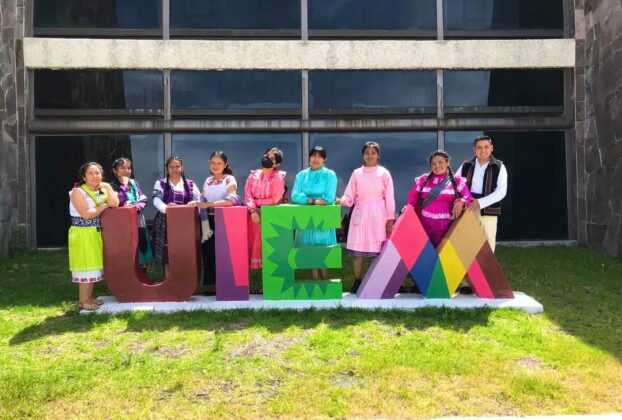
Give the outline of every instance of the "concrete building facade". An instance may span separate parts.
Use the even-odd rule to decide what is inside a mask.
[[[14,248],[63,246],[68,192],[80,162],[94,159],[106,165],[123,154],[133,159],[138,177],[146,191],[163,172],[164,157],[177,153],[185,159],[187,172],[199,183],[207,176],[206,156],[218,147],[228,152],[241,185],[264,148],[275,144],[284,149],[290,177],[305,166],[307,149],[321,143],[329,150],[328,165],[337,171],[341,189],[360,158],[360,144],[367,139],[380,140],[383,163],[394,173],[399,203],[411,185],[412,178],[425,170],[428,152],[445,147],[455,158],[454,168],[469,155],[472,139],[483,132],[493,137],[498,156],[506,162],[512,181],[500,223],[501,240],[577,240],[622,257],[622,85],[622,3],[618,1],[506,1],[432,0],[398,1],[392,11],[370,2],[371,14],[360,13],[347,1],[302,0],[242,1],[240,9],[220,10],[209,1],[177,0],[134,0],[123,2],[4,0],[0,2],[0,73],[2,138],[0,142],[0,254],[8,255]]]

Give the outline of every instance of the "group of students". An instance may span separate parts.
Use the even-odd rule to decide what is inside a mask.
[[[152,264],[165,272],[168,259],[166,224],[166,212],[169,207],[179,205],[196,206],[200,211],[203,264],[203,282],[207,285],[215,284],[215,269],[214,208],[245,205],[248,210],[249,265],[251,269],[261,269],[261,207],[286,203],[285,172],[278,170],[284,155],[278,148],[269,148],[262,157],[261,168],[251,171],[244,188],[244,203],[237,193],[237,183],[224,151],[213,152],[209,160],[210,175],[200,190],[193,181],[185,177],[182,158],[172,156],[165,161],[166,177],[154,182],[153,203],[157,211],[150,236],[142,213],[149,200],[132,177],[132,163],[126,158],[117,159],[112,166],[114,177],[110,184],[103,182],[103,168],[95,162],[85,163],[80,169],[79,180],[70,193],[71,227],[69,231],[69,258],[73,281],[79,284],[79,304],[82,309],[95,310],[102,303],[92,297],[93,284],[103,278],[103,252],[100,215],[108,207],[135,205],[138,212],[139,242],[139,263],[144,266]],[[362,148],[363,166],[354,170],[342,197],[336,197],[337,179],[335,172],[326,167],[327,153],[322,146],[314,146],[309,153],[309,167],[297,174],[291,194],[291,202],[302,205],[339,205],[352,208],[349,220],[346,249],[352,256],[355,281],[350,292],[356,293],[361,283],[363,259],[376,257],[392,231],[395,218],[395,204],[393,182],[390,172],[379,164],[381,150],[378,143],[369,140]],[[492,140],[487,135],[474,139],[474,157],[464,162],[454,175],[450,165],[450,155],[439,149],[429,156],[430,171],[416,178],[406,204],[414,209],[434,246],[438,245],[452,222],[468,208],[476,211],[487,239],[494,252],[497,217],[500,213],[499,201],[505,196],[507,189],[507,172],[502,162],[494,158]],[[335,229],[307,229],[295,231],[295,245],[332,245],[337,243]],[[326,269],[312,270],[313,279],[327,279]],[[460,291],[470,293],[466,285]],[[402,288],[401,292],[417,290]]]

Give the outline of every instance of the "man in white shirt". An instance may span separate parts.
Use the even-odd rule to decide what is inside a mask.
[[[475,156],[471,159],[464,162],[456,172],[465,178],[470,191],[475,200],[469,206],[480,218],[480,223],[490,246],[494,253],[496,242],[497,220],[501,212],[500,202],[507,194],[507,171],[502,161],[496,159],[492,154],[494,148],[490,137],[484,135],[475,138],[473,148]]]

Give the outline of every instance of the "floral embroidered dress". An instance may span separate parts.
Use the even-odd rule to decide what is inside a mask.
[[[323,167],[317,170],[309,168],[302,171],[297,174],[291,196],[292,202],[297,204],[304,205],[308,204],[308,199],[321,199],[326,201],[330,205],[334,204],[337,184],[337,178],[335,172],[329,169]],[[337,243],[335,229],[306,229],[295,231],[295,245],[332,245]]]
[[[215,238],[213,234],[218,227],[215,225],[214,216],[214,207],[200,210],[203,234],[202,243],[203,269],[203,284],[215,284]],[[219,179],[215,179],[212,175],[204,181],[200,202],[214,202],[224,200],[231,201],[234,206],[242,204],[240,198],[236,193],[230,194],[226,191],[232,186],[237,186],[237,181],[233,175],[225,174]],[[209,228],[211,227],[211,234],[206,234]]]
[[[458,176],[454,176],[457,188],[457,195],[456,190],[448,178],[449,174],[438,175],[432,174],[428,180],[429,173],[425,173],[415,179],[415,184],[409,194],[407,203],[414,208],[418,215],[424,229],[435,247],[439,244],[452,223],[452,211],[454,202],[459,200],[463,202],[465,207],[472,202],[472,197],[467,187],[465,178]],[[422,205],[432,190],[441,184],[445,184],[438,195],[422,209]]]
[[[393,182],[389,171],[380,165],[372,167],[363,166],[353,171],[341,201],[344,205],[349,207],[354,206],[350,219],[347,242],[347,249],[352,255],[359,256],[372,257],[379,254],[382,244],[387,239],[386,230],[386,221],[395,219],[395,206]]]
[[[120,183],[118,179],[113,179],[110,183],[113,189],[117,192],[119,200],[119,206],[134,205],[137,211],[138,240],[139,244],[139,264],[143,266],[153,262],[153,254],[151,240],[148,230],[143,212],[147,204],[148,199],[141,189],[137,181],[130,179],[127,185]]]
[[[285,190],[285,180],[286,172],[275,170],[264,175],[262,169],[252,170],[247,180],[244,191],[245,195],[244,201],[250,212],[254,210],[260,211],[261,206],[278,204],[282,201]],[[261,268],[262,264],[261,255],[261,225],[255,225],[249,217],[248,222],[249,251],[250,265],[251,269]]]

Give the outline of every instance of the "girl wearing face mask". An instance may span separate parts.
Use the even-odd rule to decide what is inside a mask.
[[[347,250],[353,257],[353,268],[355,280],[350,293],[356,293],[361,283],[362,275],[362,257],[376,257],[380,252],[382,243],[388,238],[391,233],[395,217],[395,210],[394,191],[392,178],[388,170],[378,164],[380,157],[380,147],[377,142],[369,141],[363,147],[362,152],[364,165],[353,171],[343,196],[336,200],[337,204],[348,207],[353,207],[348,231]]]
[[[246,183],[244,190],[245,196],[244,200],[249,212],[249,222],[248,226],[250,269],[257,269],[262,267],[261,252],[261,222],[260,215],[261,207],[265,205],[275,205],[280,203],[283,199],[285,191],[285,177],[286,173],[278,170],[283,158],[283,152],[277,148],[274,147],[267,150],[264,154],[261,162],[262,168],[251,171]]]
[[[140,267],[145,267],[153,262],[153,254],[148,230],[143,212],[147,204],[148,199],[141,189],[137,181],[131,178],[132,174],[132,163],[129,158],[121,157],[114,161],[112,167],[114,178],[110,183],[113,189],[117,192],[119,199],[119,206],[135,206],[137,211],[138,241],[139,261]]]
[[[314,146],[309,153],[309,168],[302,171],[297,174],[291,196],[292,202],[302,205],[329,205],[334,204],[337,184],[337,178],[335,172],[325,167],[326,157],[327,157],[326,150],[321,146]],[[306,229],[295,231],[295,244],[298,246],[319,245],[332,245],[336,244],[336,234],[334,229]],[[320,269],[321,277],[327,280],[328,274],[326,269]],[[311,270],[313,279],[318,279],[318,269]]]

